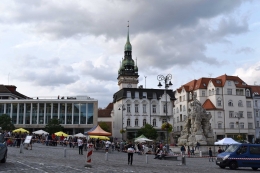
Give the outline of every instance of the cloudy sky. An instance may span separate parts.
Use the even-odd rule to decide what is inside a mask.
[[[146,88],[157,88],[157,74],[163,75],[172,74],[173,90],[192,80],[204,77],[217,77],[224,74],[231,75],[237,75],[248,84],[260,84],[260,4],[258,0],[237,0],[233,1],[221,0],[145,0],[97,0],[93,1],[79,0],[0,0],[0,49],[1,55],[0,84],[16,85],[18,91],[30,97],[86,95],[99,100],[99,107],[105,107],[112,99],[113,94],[118,90],[117,80],[119,64],[124,54],[124,46],[126,41],[127,27],[127,21],[130,21],[130,39],[133,49],[133,59],[137,58],[139,70],[139,85],[145,86],[145,75],[146,77]]]

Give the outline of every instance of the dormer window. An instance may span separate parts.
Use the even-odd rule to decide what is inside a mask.
[[[228,81],[228,86],[231,86],[231,81]]]
[[[235,84],[239,84],[239,82],[237,81],[235,81]]]
[[[242,82],[242,85],[246,85],[246,83],[244,82]]]
[[[219,84],[222,82],[220,80],[216,80],[216,83]]]
[[[250,92],[248,88],[246,91],[246,97],[250,97]]]

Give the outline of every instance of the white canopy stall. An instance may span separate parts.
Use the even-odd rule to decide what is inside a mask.
[[[231,138],[223,138],[223,139],[219,141],[214,143],[214,145],[227,145],[236,144],[240,144],[240,143],[236,141]]]

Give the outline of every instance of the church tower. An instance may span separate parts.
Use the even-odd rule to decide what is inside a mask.
[[[132,58],[132,48],[129,37],[129,25],[128,23],[128,28],[127,39],[124,50],[124,58],[120,64],[120,66],[118,72],[118,81],[119,89],[126,88],[137,88],[138,80],[139,74],[138,76],[138,72],[137,61],[135,65],[135,63],[133,59]]]

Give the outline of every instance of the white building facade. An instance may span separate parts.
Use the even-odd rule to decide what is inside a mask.
[[[118,81],[119,91],[113,95],[113,103],[112,120],[113,138],[120,140],[124,140],[131,139],[137,137],[137,131],[141,128],[146,124],[151,124],[157,131],[159,135],[159,140],[165,140],[166,136],[166,132],[161,129],[162,124],[167,121],[172,124],[173,122],[173,116],[172,112],[173,108],[174,93],[172,90],[168,90],[165,94],[165,90],[159,89],[146,89],[141,86],[138,87],[138,69],[137,64],[132,58],[132,47],[130,43],[129,36],[129,30],[127,36],[127,41],[125,45],[124,58],[120,64],[120,67],[118,73]]]
[[[253,107],[252,88],[239,78],[240,77],[224,75],[216,78],[203,78],[189,82],[176,90],[175,95],[176,98],[174,110],[173,109],[174,117],[174,136],[176,140],[179,136],[184,124],[183,123],[184,119],[188,116],[189,103],[192,99],[193,94],[196,93],[198,99],[209,114],[210,112],[212,116],[210,122],[213,130],[214,136],[216,140],[221,139],[225,137],[231,137],[237,139],[240,134],[244,140],[249,140],[251,143],[255,137],[255,123],[254,116],[255,112]]]

